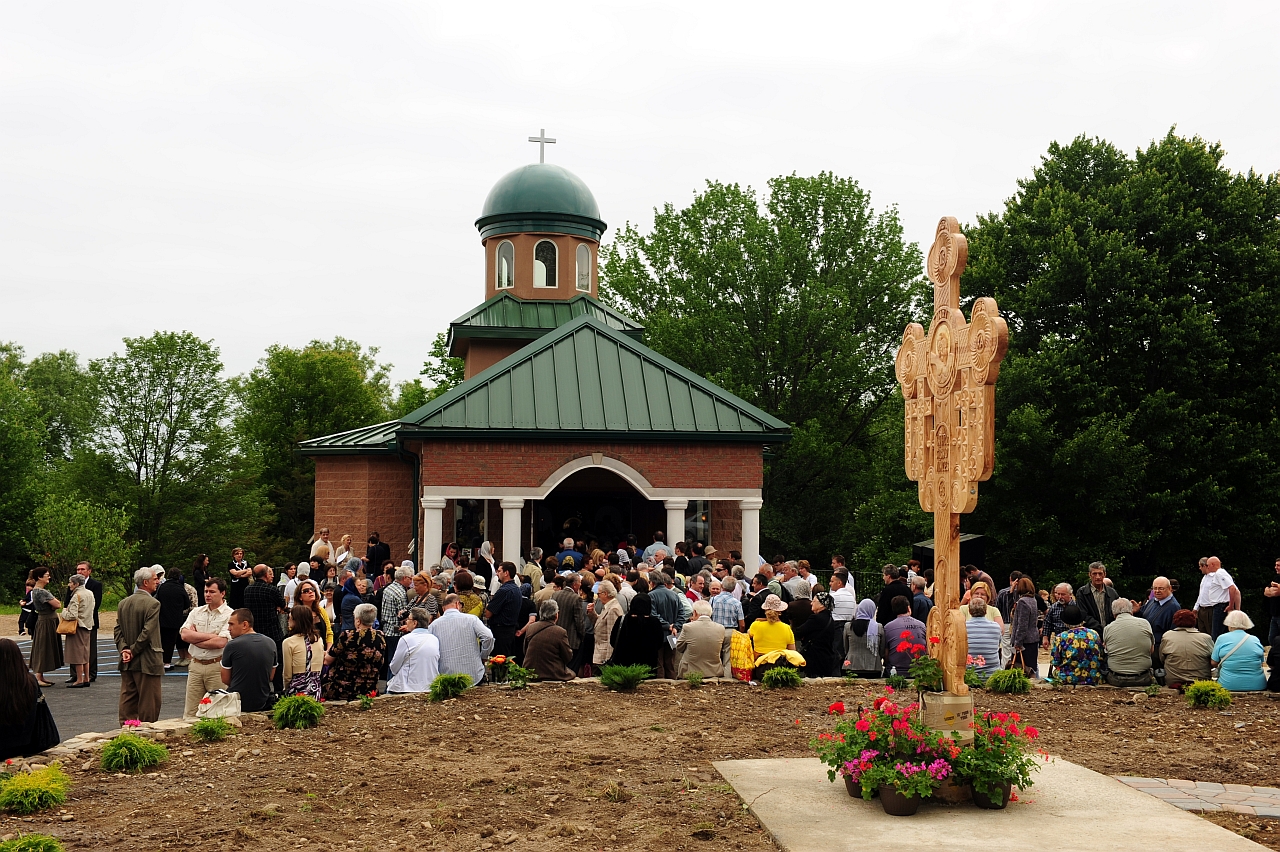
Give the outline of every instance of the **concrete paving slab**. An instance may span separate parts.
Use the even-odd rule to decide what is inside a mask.
[[[927,848],[937,845],[942,837],[949,852],[1022,852],[1030,842],[1058,842],[1070,837],[1070,847],[1099,852],[1130,852],[1134,836],[1143,838],[1143,847],[1170,852],[1264,852],[1262,846],[1109,777],[1062,760],[1041,766],[1034,788],[1002,812],[984,811],[971,805],[949,806],[926,801],[914,817],[887,817],[877,799],[870,802],[848,796],[842,783],[828,783],[824,764],[812,758],[770,760],[719,761],[714,764],[782,849],[792,852],[838,852],[844,850]],[[1115,825],[1125,825],[1125,832],[1116,832]]]

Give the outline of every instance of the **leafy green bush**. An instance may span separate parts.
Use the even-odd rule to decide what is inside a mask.
[[[985,687],[988,691],[999,693],[1020,694],[1029,692],[1031,688],[1030,681],[1023,669],[1019,668],[1003,669],[992,674],[987,680]]]
[[[799,671],[789,667],[780,666],[769,670],[763,676],[761,682],[764,687],[772,689],[785,688],[796,688],[802,684],[802,677]]]
[[[701,687],[705,677],[699,672],[690,672],[684,677],[690,689],[697,689]]]
[[[1160,694],[1163,688],[1158,683],[1154,683],[1144,688],[1144,693],[1149,697],[1154,697]]]
[[[26,815],[66,803],[70,788],[70,780],[62,771],[59,764],[55,763],[38,770],[0,776],[0,809],[19,815]]]
[[[438,702],[455,698],[473,686],[473,680],[468,674],[452,674],[438,675],[431,685],[429,694],[431,702]]]
[[[529,682],[535,679],[535,671],[521,666],[514,662],[508,662],[506,682],[511,689],[522,689],[526,688]]]
[[[985,688],[987,681],[987,677],[980,673],[976,667],[972,666],[966,668],[964,680],[965,684],[971,688]]]
[[[1185,695],[1191,707],[1219,710],[1229,707],[1232,702],[1231,692],[1216,682],[1211,680],[1195,681],[1185,688]]]
[[[119,735],[104,745],[100,765],[103,770],[114,772],[125,771],[134,772],[166,762],[170,756],[166,747],[138,735],[125,733]]]
[[[64,852],[64,846],[56,839],[47,835],[37,834],[32,834],[5,841],[0,842],[0,852]]]
[[[220,741],[234,733],[235,727],[222,717],[199,719],[192,727],[189,732],[194,739],[205,743]]]
[[[885,680],[886,684],[896,690],[901,690],[906,688],[909,682],[907,678],[904,676],[896,674],[891,674]]]
[[[325,711],[323,705],[315,699],[304,695],[294,695],[282,698],[275,704],[273,715],[274,726],[278,729],[306,729],[316,726]]]
[[[621,692],[634,691],[641,682],[653,676],[653,671],[649,666],[641,664],[631,665],[604,665],[601,669],[600,679],[602,684],[610,690]]]

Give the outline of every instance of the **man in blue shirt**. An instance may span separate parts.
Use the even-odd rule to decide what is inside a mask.
[[[1160,642],[1165,632],[1173,628],[1173,614],[1182,608],[1173,593],[1170,582],[1166,577],[1160,576],[1153,581],[1150,598],[1142,608],[1140,614],[1150,625],[1153,633],[1154,649],[1152,656],[1152,664],[1158,677],[1163,678],[1162,667],[1159,657]]]
[[[495,655],[517,655],[519,650],[516,632],[519,628],[518,620],[521,607],[521,594],[519,588],[514,581],[517,571],[516,566],[510,562],[504,562],[499,565],[497,574],[500,584],[484,612],[484,616],[494,636],[494,644],[493,651]]]
[[[584,555],[579,551],[575,549],[574,539],[570,538],[565,538],[562,543],[562,549],[556,556],[557,564],[563,566],[565,557],[572,557],[574,561],[573,564],[573,570],[578,570],[582,568],[586,560]]]

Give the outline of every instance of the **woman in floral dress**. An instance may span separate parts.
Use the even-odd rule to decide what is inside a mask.
[[[327,668],[322,678],[322,692],[326,700],[352,701],[375,690],[386,655],[386,641],[382,633],[373,629],[378,610],[371,604],[360,604],[354,611],[355,628],[340,632],[326,655],[324,662]]]
[[[1054,679],[1062,683],[1076,685],[1096,685],[1102,681],[1101,640],[1097,632],[1083,626],[1083,615],[1081,609],[1074,603],[1063,608],[1061,616],[1066,629],[1052,638],[1051,653]]]

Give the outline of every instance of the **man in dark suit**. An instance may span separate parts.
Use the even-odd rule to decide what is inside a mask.
[[[1076,603],[1080,608],[1084,618],[1084,626],[1097,632],[1101,636],[1105,627],[1114,620],[1111,604],[1120,596],[1111,585],[1106,583],[1106,569],[1102,562],[1094,562],[1089,565],[1089,583],[1083,585],[1076,590]]]
[[[380,572],[382,564],[391,558],[390,546],[380,541],[379,533],[375,531],[368,536],[366,555],[367,564],[376,572]]]
[[[886,565],[883,570],[885,587],[878,600],[876,618],[881,625],[885,625],[896,617],[892,607],[892,600],[897,597],[903,597],[910,603],[913,595],[910,588],[900,576],[899,567],[892,565]]]
[[[158,719],[161,705],[161,680],[163,676],[162,648],[159,623],[160,604],[153,596],[159,584],[157,566],[140,569],[134,573],[135,592],[121,601],[118,608],[114,639],[120,655],[121,690],[119,705],[119,718],[121,722],[132,719],[153,722]]]
[[[79,562],[75,571],[85,579],[84,586],[93,594],[95,601],[93,616],[93,627],[90,634],[90,656],[89,673],[90,681],[96,680],[98,667],[98,650],[97,646],[98,630],[100,625],[99,612],[103,598],[103,585],[98,581],[91,578],[91,564],[88,560]],[[70,588],[64,593],[63,602],[64,606],[69,603],[71,592]],[[72,677],[67,683],[74,683],[76,678]]]

